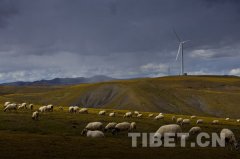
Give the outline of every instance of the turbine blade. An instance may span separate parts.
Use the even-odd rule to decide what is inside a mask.
[[[181,40],[176,31],[175,30],[174,28],[173,31],[179,42],[181,42]]]
[[[176,57],[176,61],[177,61],[181,50],[181,42],[179,45],[178,52]]]

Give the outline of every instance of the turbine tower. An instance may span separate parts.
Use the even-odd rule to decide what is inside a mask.
[[[181,51],[181,75],[184,75],[184,60],[183,47],[185,43],[190,41],[191,40],[182,41],[178,35],[175,30],[173,30],[175,34],[177,39],[178,39],[179,43],[178,54],[177,52],[176,61],[177,61],[180,53]]]

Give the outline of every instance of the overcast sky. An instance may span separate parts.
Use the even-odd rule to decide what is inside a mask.
[[[76,77],[81,76],[88,77],[96,75],[105,75],[117,78],[148,77],[152,77],[168,75],[168,68],[170,65],[170,74],[179,74],[180,70],[180,61],[175,61],[178,48],[178,42],[173,32],[173,27],[182,39],[191,41],[185,45],[185,71],[191,74],[199,74],[240,75],[240,1],[236,0],[139,0],[20,0],[0,0],[0,83],[23,80],[28,81],[43,79],[49,79],[57,77]]]

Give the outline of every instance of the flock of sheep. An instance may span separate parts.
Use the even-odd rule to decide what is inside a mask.
[[[82,130],[81,135],[85,135],[88,137],[96,138],[105,136],[104,133],[109,132],[116,134],[121,131],[132,131],[136,129],[136,122],[120,122],[122,123],[110,122],[104,127],[102,122],[91,122],[86,125],[86,127]],[[159,135],[163,136],[166,133],[172,133],[176,134],[182,132],[181,126],[190,124],[192,119],[196,119],[196,125],[200,125],[206,122],[202,119],[199,119],[195,116],[191,116],[190,119],[176,118],[176,116],[172,116],[172,121],[174,124],[163,125],[156,131],[155,135]],[[220,137],[225,139],[226,143],[232,147],[238,148],[238,143],[235,137],[233,132],[229,129],[224,128],[220,133]],[[4,102],[4,112],[9,111],[21,109],[26,109],[33,110],[33,104],[29,104],[25,103],[19,104],[8,102]],[[51,105],[42,106],[32,113],[32,120],[39,120],[39,113],[49,112],[53,112],[55,106]],[[80,108],[77,106],[70,106],[68,110],[69,113],[73,113],[88,114],[89,113],[87,108]],[[123,116],[123,118],[130,118],[134,117],[138,118],[142,118],[143,114],[142,114],[137,111],[132,112],[126,112]],[[188,131],[189,135],[195,135],[201,132],[203,130],[198,126],[194,126]],[[164,120],[164,113],[160,113],[154,117],[154,114],[149,114],[147,118],[152,118],[155,120]],[[107,115],[107,114],[106,110],[102,110],[97,113],[100,115]],[[108,116],[113,117],[117,116],[115,112],[112,112],[108,114]],[[219,120],[213,120],[210,124],[220,124]],[[58,109],[63,111],[63,107],[59,106]],[[230,120],[230,118],[225,118],[226,121]],[[236,122],[240,122],[240,119],[237,119]]]

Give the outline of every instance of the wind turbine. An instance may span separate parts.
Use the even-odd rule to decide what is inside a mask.
[[[183,48],[184,44],[190,41],[191,40],[182,41],[174,29],[173,32],[175,33],[177,40],[178,38],[179,43],[178,54],[177,52],[176,61],[177,61],[180,53],[181,51],[181,75],[184,75],[184,59]]]

